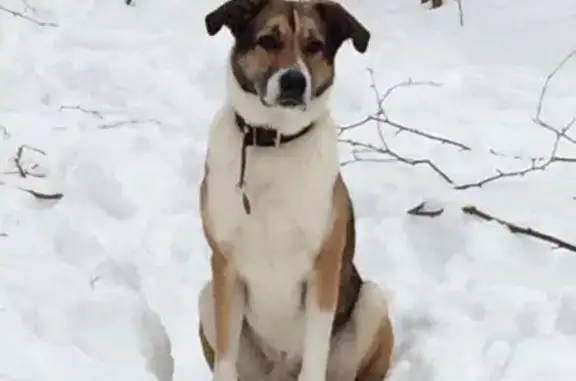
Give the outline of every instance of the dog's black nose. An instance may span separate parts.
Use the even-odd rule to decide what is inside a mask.
[[[293,69],[288,69],[280,78],[280,96],[281,100],[294,101],[300,103],[302,100],[303,95],[306,88],[306,78],[301,70]]]

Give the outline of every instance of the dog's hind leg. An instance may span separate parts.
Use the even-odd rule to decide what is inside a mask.
[[[383,381],[389,369],[393,347],[394,337],[391,322],[389,318],[386,298],[376,283],[366,281],[362,286],[357,303],[349,321],[342,328],[340,332],[333,337],[328,365],[328,375],[327,380],[334,381]]]
[[[243,327],[240,339],[239,355],[237,362],[237,372],[239,381],[272,381],[270,377],[268,376],[272,369],[272,365],[251,338],[246,327]],[[199,330],[199,334],[204,355],[210,369],[214,371],[214,347],[216,338],[214,319],[214,306],[212,294],[212,283],[208,282],[201,291],[199,298],[199,313],[200,317]]]

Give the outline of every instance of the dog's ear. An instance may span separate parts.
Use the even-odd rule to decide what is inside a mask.
[[[237,35],[267,4],[271,0],[228,0],[218,8],[206,15],[205,20],[206,28],[209,35],[212,36],[218,33],[223,26],[227,26],[234,35]]]
[[[367,50],[369,40],[371,36],[369,31],[351,14],[340,4],[329,0],[318,2],[315,6],[319,15],[326,25],[327,37],[327,43],[332,46],[333,54],[337,51],[343,42],[351,37],[354,47],[358,52],[363,53]]]

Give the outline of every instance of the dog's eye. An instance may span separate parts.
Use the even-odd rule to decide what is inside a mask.
[[[261,36],[257,41],[258,45],[259,45],[264,49],[268,51],[279,50],[280,50],[282,46],[281,41],[279,41],[276,37],[269,35],[264,35],[266,36]]]
[[[305,47],[305,51],[310,54],[314,54],[320,52],[324,47],[324,45],[322,41],[318,40],[312,40],[307,43]]]

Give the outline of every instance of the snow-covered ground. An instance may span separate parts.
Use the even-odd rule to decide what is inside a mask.
[[[197,199],[209,120],[222,100],[224,63],[231,39],[226,31],[210,39],[205,32],[203,18],[220,0],[136,0],[133,8],[118,0],[1,0],[1,6],[58,26],[40,26],[0,10],[0,381],[170,380],[208,380],[209,372],[202,357],[197,336],[197,293],[209,274],[207,246],[201,233]],[[457,190],[428,168],[397,163],[359,163],[343,167],[357,209],[358,237],[357,261],[362,273],[380,283],[390,295],[397,342],[392,381],[474,381],[572,381],[576,372],[576,254],[528,237],[511,234],[505,227],[464,215],[459,208],[470,203],[497,217],[547,232],[576,244],[576,164],[553,163],[546,171],[496,181],[481,188]],[[532,122],[545,78],[576,45],[576,6],[573,0],[463,0],[465,27],[459,25],[456,1],[430,12],[416,0],[344,0],[345,5],[373,32],[368,54],[359,56],[348,43],[339,54],[337,84],[332,101],[335,117],[343,126],[371,114],[376,106],[367,68],[372,68],[379,92],[408,79],[436,82],[440,86],[406,86],[395,91],[384,104],[389,117],[398,123],[467,144],[472,150],[463,151],[406,133],[394,136],[387,126],[390,147],[402,155],[432,160],[458,184],[477,181],[500,170],[524,169],[531,157],[549,155],[555,135]],[[543,104],[542,119],[559,129],[576,116],[576,56],[553,77]],[[410,216],[405,211],[425,199],[446,209],[438,218]],[[34,148],[22,148],[21,165],[46,177],[18,176],[13,159],[22,144]],[[65,195],[60,201],[40,201],[18,188]],[[374,124],[350,134],[378,145]],[[576,145],[563,142],[557,155],[576,157]],[[494,154],[490,150],[525,159],[514,159]],[[349,149],[342,145],[343,161]]]

